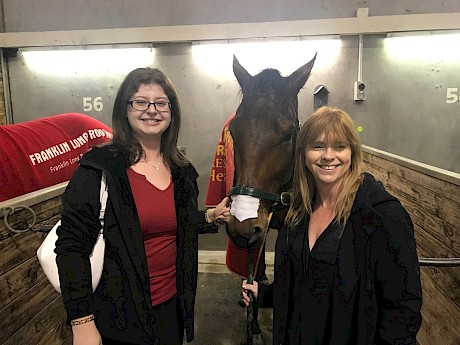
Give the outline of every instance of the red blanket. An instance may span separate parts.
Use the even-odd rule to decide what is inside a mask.
[[[205,201],[206,207],[214,207],[227,195],[233,183],[234,169],[234,158],[233,141],[230,133],[228,129],[228,125],[235,115],[234,113],[227,119],[218,142],[208,185],[208,189]],[[239,248],[229,239],[227,240],[226,263],[229,270],[243,278],[247,277],[248,250],[244,248]],[[257,260],[254,260],[254,272],[256,272]],[[255,258],[259,257],[258,249],[255,253]]]
[[[6,200],[69,180],[78,165],[79,158],[93,146],[108,141],[112,136],[110,127],[87,115],[76,113],[67,113],[0,127],[0,202]]]

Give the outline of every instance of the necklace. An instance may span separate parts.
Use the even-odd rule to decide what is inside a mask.
[[[143,160],[143,162],[152,167],[157,171],[161,170],[160,169],[161,160],[163,159],[163,155],[161,153],[161,159],[159,163],[157,164],[152,164],[147,162],[147,160]]]

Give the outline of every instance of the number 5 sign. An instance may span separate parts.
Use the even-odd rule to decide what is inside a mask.
[[[93,97],[83,97],[83,110],[86,112],[92,111],[94,108],[94,110],[99,112],[103,110],[103,108],[102,97],[95,97],[93,101],[92,98]]]
[[[459,97],[457,94],[458,88],[447,88],[447,90],[446,103],[450,104],[455,103],[458,101],[459,101]]]

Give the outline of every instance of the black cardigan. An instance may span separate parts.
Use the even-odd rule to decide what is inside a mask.
[[[69,321],[93,313],[96,317],[96,324],[102,336],[122,341],[138,344],[155,344],[155,336],[152,329],[151,301],[147,263],[142,234],[134,200],[127,174],[127,163],[116,156],[107,146],[99,148],[94,148],[82,157],[80,164],[69,183],[62,198],[63,206],[61,226],[58,230],[58,238],[56,249],[62,293]],[[198,232],[217,232],[215,225],[205,223],[203,211],[198,211],[198,190],[196,180],[198,176],[192,164],[185,167],[171,167],[177,218],[177,255],[176,266],[177,278],[176,282],[178,295],[188,342],[194,338],[194,308],[197,282]],[[99,229],[99,189],[102,170],[107,173],[108,201],[105,217],[104,239],[106,244],[103,273],[96,291],[92,293],[90,264],[88,257],[95,243]],[[151,207],[155,207],[154,200]]]
[[[328,328],[332,330],[325,345],[380,344],[416,344],[416,336],[421,324],[421,314],[422,296],[419,267],[412,223],[408,214],[399,201],[388,193],[380,182],[376,181],[370,174],[365,174],[364,180],[357,193],[350,216],[341,238],[337,257],[338,273],[334,281],[331,293],[333,311]],[[273,344],[283,344],[287,326],[291,267],[289,260],[291,247],[299,233],[306,230],[308,226],[308,217],[297,226],[291,229],[281,225],[276,243],[275,256],[275,282],[268,288],[261,286],[259,305],[267,307],[274,306]],[[316,315],[304,315],[301,320],[308,323],[308,318]]]

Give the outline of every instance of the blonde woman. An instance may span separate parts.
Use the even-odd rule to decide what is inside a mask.
[[[296,147],[296,164],[292,192],[292,202],[286,218],[280,229],[275,251],[275,281],[269,288],[243,282],[243,294],[247,302],[247,290],[253,291],[261,306],[274,306],[273,343],[286,345],[341,344],[416,344],[416,335],[420,327],[422,298],[418,261],[412,222],[407,212],[397,199],[386,191],[383,185],[371,175],[363,172],[363,161],[359,136],[351,117],[343,110],[330,107],[322,107],[309,117],[301,128]]]

